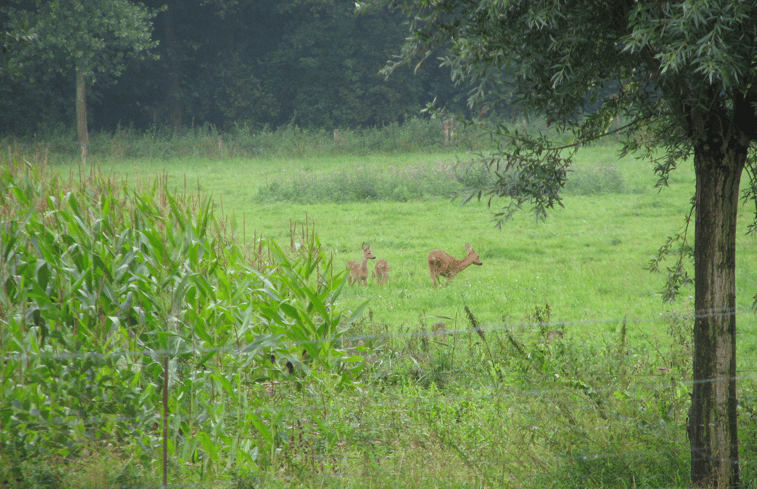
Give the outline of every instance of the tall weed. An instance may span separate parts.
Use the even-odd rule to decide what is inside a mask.
[[[688,445],[683,428],[689,403],[690,345],[681,340],[692,325],[691,317],[669,316],[669,331],[654,339],[652,350],[627,342],[628,329],[635,327],[624,322],[618,325],[615,336],[590,342],[573,339],[569,326],[550,324],[552,312],[548,303],[526,315],[531,322],[520,326],[483,327],[466,305],[467,328],[454,331],[441,322],[410,337],[404,350],[393,344],[390,349],[402,352],[389,362],[387,355],[370,366],[371,377],[380,385],[408,378],[411,371],[417,382],[402,382],[409,415],[435,443],[437,452],[453,454],[467,471],[486,486],[503,486],[511,482],[530,487],[615,487],[619,486],[685,487],[688,474]]]

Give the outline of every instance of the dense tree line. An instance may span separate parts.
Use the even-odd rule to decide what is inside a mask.
[[[140,129],[170,125],[174,128],[209,123],[221,129],[243,124],[253,128],[276,127],[293,122],[301,126],[326,128],[378,126],[416,116],[424,105],[434,99],[453,110],[464,110],[466,93],[452,83],[448,71],[430,63],[418,71],[410,67],[396,71],[388,81],[378,72],[399,49],[408,33],[404,17],[399,12],[381,8],[358,13],[352,0],[248,0],[148,0],[141,2],[112,0],[116,3],[132,4],[153,13],[151,37],[159,44],[148,51],[154,56],[123,59],[124,67],[118,74],[108,70],[96,74],[87,87],[87,117],[90,130],[113,130],[119,126]],[[72,128],[75,120],[76,77],[72,66],[48,49],[30,55],[28,43],[9,42],[4,51],[2,60],[15,68],[0,75],[0,134],[25,134]],[[19,12],[35,13],[38,9],[77,9],[81,1],[11,0],[11,7],[0,11],[4,34],[24,28]]]

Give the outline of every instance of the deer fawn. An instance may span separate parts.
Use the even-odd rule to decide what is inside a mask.
[[[430,274],[435,288],[437,285],[437,280],[442,281],[437,278],[441,276],[448,278],[447,285],[459,273],[470,265],[473,264],[480,266],[482,265],[479,256],[473,249],[470,244],[466,243],[467,254],[462,260],[458,260],[449,254],[441,250],[437,249],[432,250],[428,257],[428,262]]]
[[[349,274],[347,278],[349,285],[353,285],[359,272],[360,264],[357,260],[349,260],[346,265],[346,270],[350,270]]]
[[[377,260],[373,274],[376,279],[377,284],[385,285],[388,281],[388,275],[390,268],[386,259],[382,258]]]
[[[348,279],[348,284],[353,285],[356,283],[367,286],[368,272],[367,260],[376,258],[371,251],[371,245],[364,243],[362,244],[363,254],[362,260],[360,264],[353,260],[350,260],[347,264],[350,271],[350,275]]]

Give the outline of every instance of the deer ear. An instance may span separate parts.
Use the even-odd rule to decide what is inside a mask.
[[[364,241],[362,244],[362,249],[365,250],[368,246]]]
[[[468,243],[467,242],[465,246],[467,251],[469,252],[473,251],[473,250],[472,246]]]

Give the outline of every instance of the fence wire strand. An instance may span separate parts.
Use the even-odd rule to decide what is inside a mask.
[[[663,313],[655,317],[510,324],[503,323],[480,325],[475,328],[460,328],[441,331],[411,330],[373,334],[357,334],[341,337],[342,344],[351,345],[421,339],[438,342],[440,338],[452,337],[456,338],[467,337],[476,338],[475,333],[487,335],[515,331],[531,331],[558,330],[566,332],[563,341],[571,341],[571,334],[577,336],[593,333],[596,328],[610,325],[659,324],[670,322],[670,317]],[[523,397],[560,399],[576,393],[576,389],[562,387],[532,389],[507,385],[500,385],[491,392],[462,395],[448,395],[436,390],[415,399],[415,403],[454,405],[469,402],[473,403],[512,400],[517,401]],[[94,351],[25,353],[7,351],[8,344],[2,358],[5,363],[41,358],[63,362],[84,358],[110,359],[117,358],[161,357],[175,355],[178,350],[122,350],[103,353]],[[623,388],[632,393],[655,389],[666,390],[682,386],[689,389],[694,385],[693,379],[678,379],[677,374],[662,366],[656,374],[644,373],[625,373],[625,377],[651,380]],[[690,447],[686,444],[677,449],[667,450],[629,451],[620,453],[614,451],[563,455],[563,458],[579,461],[589,461],[622,457],[629,460],[659,456],[678,457]],[[391,411],[408,402],[407,392],[395,397],[385,391],[378,400],[374,397],[371,402],[374,407]],[[176,427],[176,419],[192,424],[201,424],[206,420],[201,416],[171,411],[167,425]],[[204,357],[210,354],[244,354],[238,347],[196,348],[194,353]],[[119,486],[124,488],[139,487],[191,488],[208,487],[205,482],[131,486],[126,484]],[[695,313],[688,317],[692,319],[708,316],[736,315],[740,316],[753,315],[753,311],[744,309],[724,312]],[[118,413],[91,417],[86,421],[111,420],[119,422],[137,422],[137,417],[124,416]],[[493,467],[514,462],[516,455],[512,454],[513,461],[501,458],[476,460],[480,467]],[[740,369],[735,379],[738,383],[757,380],[757,370]],[[353,474],[320,472],[316,477],[336,481],[350,481]],[[577,415],[588,415],[596,412],[596,405],[571,405],[571,411]],[[617,384],[591,387],[593,393],[610,394],[618,390]],[[281,483],[296,482],[296,478],[267,474],[267,479]],[[299,403],[303,412],[322,410],[321,403],[313,402],[309,404]],[[600,432],[603,427],[593,427],[593,431],[587,431],[584,426],[569,428],[585,436]],[[753,323],[736,330],[737,336],[754,333]],[[225,480],[213,480],[213,487],[232,487],[236,482]],[[757,467],[757,460],[740,460],[739,465],[743,468]],[[297,341],[296,347],[303,347],[309,344],[322,344],[327,340]],[[394,423],[376,423],[374,428],[395,429]],[[238,435],[236,440],[255,442],[256,436]],[[614,377],[612,373],[592,373],[596,377]],[[548,427],[533,426],[534,431],[547,430]],[[428,315],[425,319],[452,320]],[[663,438],[657,437],[658,444],[667,443]],[[526,380],[527,374],[520,374],[521,380]],[[511,379],[517,379],[519,375],[511,374]],[[453,370],[448,375],[456,375]],[[716,381],[712,379],[698,382]]]

